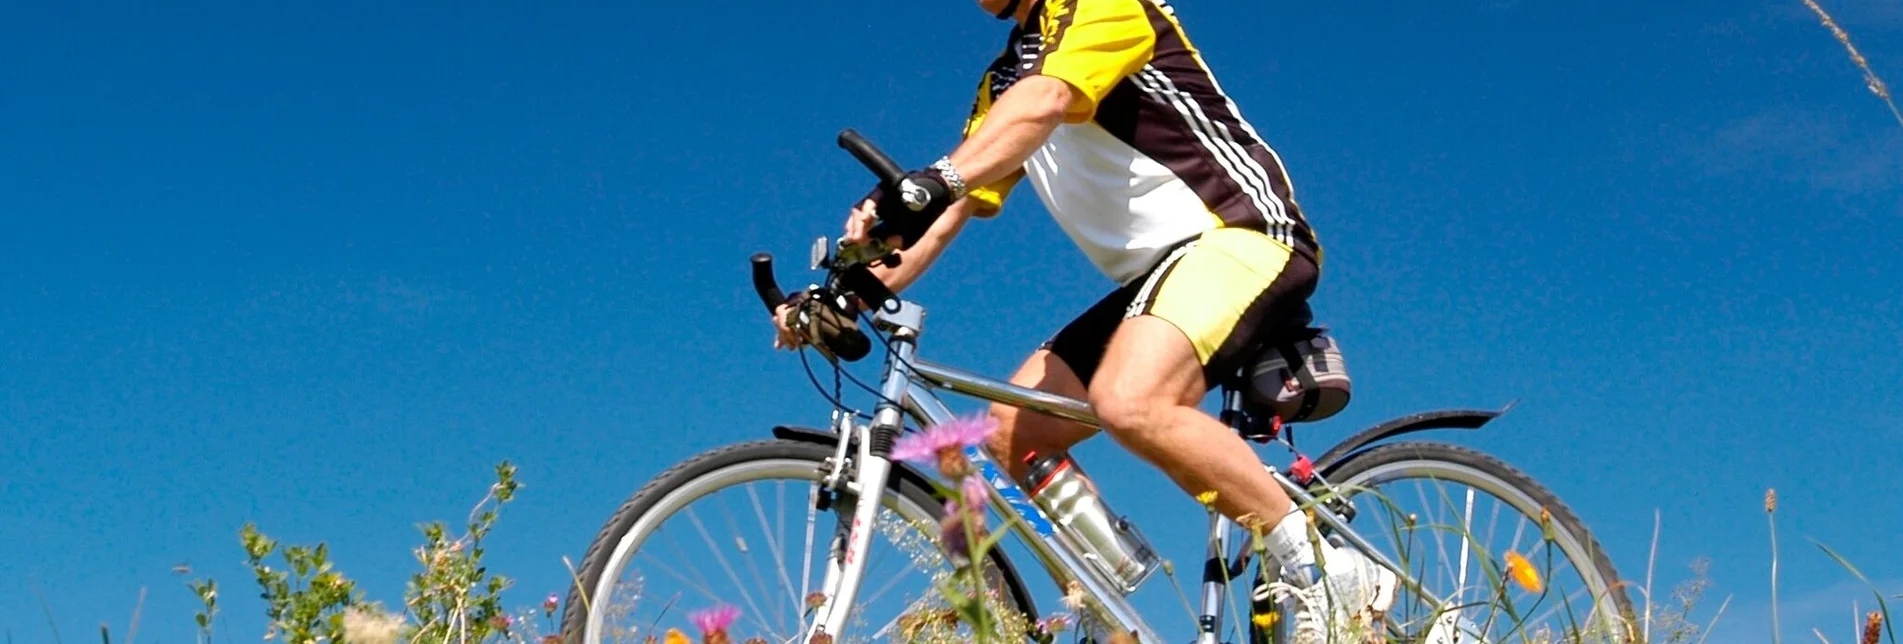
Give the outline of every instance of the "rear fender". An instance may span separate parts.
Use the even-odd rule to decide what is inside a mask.
[[[1510,403],[1499,410],[1474,410],[1460,409],[1425,412],[1396,418],[1363,430],[1332,447],[1315,461],[1315,470],[1325,471],[1344,458],[1373,443],[1400,435],[1435,429],[1454,429],[1475,430],[1511,410],[1516,403]]]

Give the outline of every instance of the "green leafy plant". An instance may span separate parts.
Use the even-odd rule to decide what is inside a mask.
[[[433,522],[423,528],[425,543],[413,552],[423,569],[411,577],[405,595],[405,603],[415,621],[417,631],[412,638],[430,641],[484,641],[493,636],[508,636],[516,622],[502,606],[501,592],[511,585],[509,578],[490,574],[482,562],[484,551],[483,540],[495,526],[501,506],[512,500],[519,485],[515,479],[516,468],[505,460],[495,468],[497,481],[490,486],[488,494],[471,510],[465,534],[451,538],[443,522]]]
[[[248,564],[255,576],[267,606],[266,613],[270,621],[265,638],[280,638],[291,644],[343,641],[345,610],[361,601],[361,593],[350,580],[334,569],[329,557],[327,544],[320,543],[314,547],[300,545],[286,546],[280,552],[278,542],[259,532],[255,525],[247,523],[240,532]],[[279,552],[287,569],[274,569],[266,561],[275,552]],[[203,628],[209,629],[209,615]]]

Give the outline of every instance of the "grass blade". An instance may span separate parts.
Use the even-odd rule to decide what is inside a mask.
[[[1776,497],[1775,489],[1766,492],[1764,505],[1770,529],[1771,551],[1771,617],[1773,625],[1772,637],[1774,644],[1781,644],[1781,627],[1779,623],[1777,589],[1778,552],[1775,523]]]
[[[1722,616],[1728,605],[1731,600],[1731,596],[1727,596],[1720,606],[1702,634],[1699,639],[1699,644],[1704,644],[1708,638],[1711,631]]]
[[[1864,73],[1864,80],[1868,89],[1882,99],[1900,125],[1903,125],[1903,111],[1899,111],[1883,81],[1874,73],[1867,60],[1852,43],[1848,35],[1824,9],[1814,0],[1803,0],[1804,4],[1818,16],[1821,22],[1844,47],[1852,61]]]
[[[36,580],[31,583],[33,590],[40,603],[49,626],[53,633],[56,644],[63,644],[63,640],[59,633],[56,622],[50,611],[50,606],[45,597]]]
[[[1879,609],[1882,615],[1886,633],[1892,643],[1897,642],[1893,624],[1887,604],[1884,598],[1875,586],[1866,576],[1846,559],[1823,544],[1814,540],[1813,543],[1840,565],[1849,571],[1872,591],[1878,603]]]

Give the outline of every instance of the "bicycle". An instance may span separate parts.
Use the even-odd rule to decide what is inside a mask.
[[[590,544],[561,617],[564,641],[591,642],[649,637],[690,592],[658,593],[648,588],[655,572],[685,583],[697,604],[735,602],[748,628],[769,632],[780,642],[838,641],[860,625],[875,639],[918,626],[939,587],[902,601],[900,613],[873,629],[872,608],[899,581],[896,577],[873,589],[876,534],[901,551],[899,574],[946,563],[932,529],[946,514],[931,474],[887,457],[901,432],[951,422],[955,416],[934,392],[943,391],[1097,425],[1087,403],[1002,382],[926,360],[917,354],[925,310],[886,291],[866,267],[888,258],[889,248],[830,247],[823,236],[813,245],[812,268],[827,271],[824,284],[809,290],[807,320],[822,329],[815,347],[835,365],[830,429],[777,426],[769,438],[705,451],[655,476],[622,504]],[[1587,617],[1543,641],[1633,641],[1631,603],[1610,560],[1584,525],[1552,492],[1511,466],[1481,452],[1441,442],[1388,440],[1429,429],[1477,429],[1509,410],[1440,410],[1397,418],[1357,432],[1310,461],[1295,447],[1293,427],[1251,400],[1248,368],[1220,385],[1222,421],[1255,444],[1279,444],[1298,456],[1287,470],[1263,464],[1294,501],[1312,513],[1319,537],[1360,551],[1399,576],[1404,598],[1380,621],[1388,641],[1456,641],[1447,633],[1507,624],[1527,642],[1526,616],[1560,594],[1545,616]],[[1091,544],[1009,478],[983,448],[968,447],[964,454],[984,478],[989,505],[1070,603],[1078,599],[1076,631],[1087,637],[1123,632],[1146,644],[1166,641],[1134,608],[1128,597],[1163,565],[1127,518],[1111,517],[1124,552]],[[1242,624],[1291,606],[1251,594],[1244,602],[1228,595],[1253,561],[1256,575],[1268,574],[1237,522],[1211,510],[1195,629],[1198,644],[1221,642],[1227,606]],[[625,585],[619,578],[636,554],[659,549],[662,522],[685,516],[721,570],[689,576],[674,569],[696,561],[669,551]],[[1039,616],[1024,578],[1001,547],[983,555],[989,598],[1014,617],[1032,621]],[[1422,510],[1394,515],[1392,524],[1376,525],[1377,511],[1398,508],[1397,495],[1375,492],[1375,487],[1410,480],[1423,505],[1433,506],[1421,481],[1464,483],[1464,495],[1437,494],[1464,524],[1422,519]],[[843,402],[838,361],[858,361],[873,348],[861,325],[878,335],[887,354],[878,388],[853,380],[878,399],[870,415]],[[804,487],[804,553],[796,593],[786,551],[793,545],[781,507],[770,522],[761,500],[762,482],[778,479],[773,498],[784,499],[788,482]],[[1502,508],[1519,514],[1512,542],[1504,552],[1476,545],[1475,505],[1481,492],[1497,500],[1485,533],[1494,536]],[[891,189],[902,189],[899,167],[856,132],[845,130],[837,141]],[[1311,357],[1286,353],[1297,342],[1320,332],[1298,319],[1267,332],[1263,351],[1278,350],[1295,372]],[[779,563],[778,575],[765,575],[751,558],[744,568],[764,590],[724,595],[708,590],[713,577],[741,585],[742,569],[728,559],[768,555]],[[710,531],[703,513],[687,505],[744,487],[747,502],[723,507],[728,531]],[[769,311],[786,300],[774,277],[770,254],[752,257],[754,288]],[[1552,554],[1575,566],[1580,590],[1556,592]],[[1437,554],[1446,559],[1457,535],[1459,566],[1415,567],[1414,555]],[[821,512],[833,516],[817,581],[813,561]],[[1530,528],[1548,560],[1540,569],[1517,550]],[[1248,628],[1250,642],[1283,641],[1288,619],[1265,628]],[[635,590],[634,607],[607,599],[624,585]],[[1509,594],[1516,585],[1534,597],[1532,606],[1520,608]],[[747,540],[740,524],[756,522],[765,539]],[[1028,628],[1019,635],[1047,642],[1049,633]],[[853,301],[865,302],[872,315],[848,313]],[[654,618],[635,618],[651,602],[660,606]],[[768,623],[765,607],[792,607]],[[1452,582],[1452,590],[1431,590],[1430,582]],[[1393,555],[1372,543],[1387,536]],[[902,538],[894,533],[910,528],[924,535]],[[1497,641],[1484,635],[1459,642]]]

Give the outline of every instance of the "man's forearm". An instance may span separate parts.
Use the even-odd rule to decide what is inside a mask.
[[[1067,82],[1047,76],[1030,76],[1013,85],[991,106],[979,128],[948,157],[968,187],[981,186],[1006,177],[1017,170],[1062,122],[1075,90]]]
[[[917,280],[941,255],[950,242],[959,232],[973,211],[974,203],[969,199],[963,199],[953,205],[935,221],[930,229],[911,247],[898,253],[901,259],[898,267],[879,266],[870,269],[894,293],[901,292]]]

